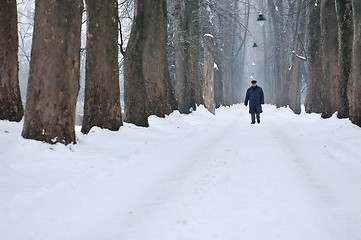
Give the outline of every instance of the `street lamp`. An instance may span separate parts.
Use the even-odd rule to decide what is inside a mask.
[[[258,16],[257,21],[262,28],[264,24],[264,23],[266,20],[266,19],[262,13],[260,12]]]

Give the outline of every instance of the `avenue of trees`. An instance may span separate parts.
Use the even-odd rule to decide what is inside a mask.
[[[95,126],[115,131],[122,127],[123,121],[145,127],[149,126],[148,119],[150,115],[164,117],[175,110],[188,114],[202,103],[214,115],[215,108],[244,102],[244,92],[250,81],[246,68],[251,39],[257,37],[262,39],[260,46],[262,57],[261,71],[263,77],[262,81],[268,102],[279,107],[288,106],[298,115],[304,102],[307,113],[320,113],[325,118],[331,117],[336,111],[339,118],[349,118],[354,123],[361,127],[361,3],[357,0],[158,0],[111,0],[107,1],[85,0],[35,0],[34,23],[28,30],[33,28],[31,56],[27,55],[24,40],[29,34],[19,27],[17,0],[0,1],[0,120],[19,121],[24,117],[23,137],[52,143],[76,143],[75,129],[76,107],[80,94],[83,98],[82,133],[87,134]],[[29,64],[26,98],[22,101],[19,80],[19,58],[25,59]],[[259,37],[252,31],[260,10],[266,17],[266,24],[260,27],[261,33]],[[85,87],[79,93],[82,57],[84,57]],[[82,48],[82,27],[86,23],[86,47]],[[125,30],[124,21],[132,22],[129,33]],[[86,11],[86,20],[82,17]]]
[[[289,105],[296,114],[301,112],[300,100],[302,89],[302,81],[306,82],[307,94],[305,101],[305,108],[307,113],[320,113],[325,118],[330,118],[336,111],[339,118],[349,118],[354,123],[361,127],[361,72],[360,32],[361,26],[360,1],[353,0],[267,0],[269,17],[271,22],[270,26],[273,50],[267,50],[274,55],[272,61],[273,73],[272,80],[275,87],[273,103],[280,107]]]

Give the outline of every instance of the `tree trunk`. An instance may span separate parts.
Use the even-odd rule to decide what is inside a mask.
[[[188,15],[189,35],[190,39],[189,66],[189,72],[190,76],[189,77],[191,85],[190,84],[191,90],[191,104],[194,110],[197,105],[203,104],[202,89],[202,80],[200,68],[200,53],[201,43],[200,39],[199,12],[199,0],[187,0],[189,6]]]
[[[215,103],[215,107],[218,108],[224,104],[223,89],[223,84],[221,74],[218,68],[217,64],[214,64],[214,87]]]
[[[215,115],[215,99],[214,90],[215,86],[214,81],[214,44],[213,37],[205,34],[204,39],[204,78],[203,97],[205,106],[208,110],[210,112]]]
[[[351,81],[352,85],[350,85],[352,89],[350,99],[350,120],[355,124],[361,127],[361,20],[360,15],[361,17],[361,2],[358,0],[353,0],[352,5],[353,9],[354,23],[354,32],[353,49],[353,53]]]
[[[337,19],[338,23],[339,47],[339,54],[338,63],[339,69],[338,92],[338,118],[348,118],[349,116],[348,88],[348,85],[350,76],[352,60],[353,33],[353,27],[352,4],[352,0],[336,0]]]
[[[22,119],[24,112],[22,103],[18,78],[18,42],[17,19],[17,6],[15,0],[9,0],[7,1],[0,1],[0,67],[0,120],[19,121]]]
[[[234,98],[233,97],[233,92],[232,75],[233,45],[233,39],[226,39],[225,42],[222,53],[221,70],[220,68],[223,84],[223,88],[224,104],[227,106],[231,106],[233,103]]]
[[[189,61],[188,57],[189,45],[189,36],[187,20],[186,13],[186,0],[176,0],[173,14],[175,18],[174,25],[174,43],[175,65],[175,79],[174,84],[175,92],[175,96],[178,102],[178,110],[182,113],[189,113],[192,107],[190,95],[191,95],[190,83],[188,71],[188,67]]]
[[[67,144],[76,142],[74,126],[75,124],[75,109],[79,87],[80,65],[80,57],[81,29],[83,5],[82,0],[47,1],[49,0],[36,0],[34,31],[28,87],[24,126],[22,134],[24,138],[44,141],[50,143],[62,143]]]
[[[324,74],[320,80],[323,80],[322,85],[324,85],[323,102],[323,110],[322,117],[327,118],[331,117],[337,110],[338,106],[338,95],[337,91],[338,87],[338,30],[334,27],[337,26],[337,18],[336,13],[335,0],[323,0],[321,3],[321,22],[322,54],[323,54],[322,61],[323,72]]]
[[[197,105],[203,103],[202,96],[202,87],[199,64],[200,61],[199,56],[200,51],[199,30],[199,4],[198,0],[194,1],[190,0],[178,0],[175,5],[173,14],[175,18],[174,31],[175,59],[175,93],[178,104],[178,110],[182,113],[189,113],[191,109],[195,110]]]
[[[109,1],[86,0],[87,21],[87,44],[85,94],[84,115],[82,127],[82,133],[87,134],[94,125],[103,128],[115,131],[122,125],[120,99],[118,59],[118,17],[117,0]]]
[[[323,105],[323,100],[322,98],[325,87],[322,80],[323,76],[322,61],[321,36],[320,11],[321,0],[317,0],[315,1],[307,1],[307,5],[306,9],[307,13],[307,18],[306,22],[307,26],[307,58],[308,78],[307,95],[305,104],[306,112],[309,113],[322,113],[324,108]]]
[[[290,75],[289,80],[289,105],[295,114],[301,114],[301,87],[303,76],[301,68],[305,61],[299,58],[301,57],[295,55],[299,55],[303,54],[303,43],[305,39],[304,34],[305,36],[305,26],[306,14],[304,10],[300,11],[295,19],[296,27],[293,38],[293,51],[295,51],[292,57],[292,63],[291,68],[289,74]],[[296,8],[300,9],[304,2],[300,0]]]
[[[124,87],[125,95],[125,114],[126,121],[141,126],[148,126],[147,116],[151,115],[156,115],[162,117],[170,113],[178,107],[172,89],[169,73],[167,58],[167,39],[166,0],[160,0],[149,1],[145,0],[137,0],[137,13],[134,20],[127,50],[125,55],[124,70],[125,83]]]
[[[286,38],[285,22],[283,18],[284,10],[283,1],[281,0],[276,2],[273,0],[268,0],[268,7],[272,21],[272,25],[274,33],[274,51],[273,71],[275,83],[275,102],[277,107],[283,107],[289,105],[288,65],[288,57],[289,57],[287,45],[288,40]]]

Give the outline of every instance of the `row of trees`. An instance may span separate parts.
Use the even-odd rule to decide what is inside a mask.
[[[267,24],[262,29],[264,44],[264,61],[263,65],[265,89],[270,103],[274,103],[277,107],[288,106],[296,113],[301,113],[301,92],[308,91],[305,103],[307,112],[322,113],[322,117],[329,117],[337,111],[340,118],[349,118],[361,127],[360,34],[360,2],[349,0],[336,1],[332,0],[244,0],[156,0],[152,1],[138,0],[134,2],[134,15],[129,16],[133,22],[130,34],[123,34],[118,13],[120,7],[117,0],[107,1],[85,0],[85,7],[82,0],[72,0],[56,1],[36,0],[34,28],[23,132],[23,137],[54,143],[75,143],[75,112],[79,88],[82,14],[85,8],[87,15],[86,72],[82,132],[87,134],[93,126],[117,131],[124,121],[147,127],[149,114],[163,117],[176,109],[183,113],[188,113],[202,103],[213,113],[216,107],[242,102],[241,89],[248,85],[248,79],[244,77],[247,38],[250,34],[249,23],[250,13],[261,8],[267,15]],[[0,2],[0,44],[0,119],[20,121],[24,113],[20,94],[18,76],[18,45],[16,0]],[[119,64],[120,52],[124,59],[124,114],[122,114],[119,81]],[[123,0],[120,5],[133,6],[130,0]],[[129,35],[129,39],[122,39]]]
[[[120,99],[118,54],[120,50],[124,57],[124,120],[140,126],[148,126],[148,115],[163,117],[178,108],[183,113],[188,113],[207,98],[206,105],[214,113],[215,105],[232,104],[241,100],[235,98],[232,86],[239,78],[232,77],[232,60],[239,58],[241,46],[236,45],[236,39],[244,39],[246,34],[231,35],[216,34],[220,31],[234,30],[241,21],[237,14],[241,8],[238,1],[199,1],[183,0],[175,1],[157,0],[152,1],[137,0],[134,5],[133,25],[127,47],[123,50],[123,33],[119,31],[118,0],[104,2],[93,0],[86,0],[84,6],[82,0],[71,0],[57,1],[35,0],[34,27],[24,121],[22,137],[53,143],[75,143],[75,112],[79,87],[82,14],[85,7],[87,14],[86,73],[83,122],[81,131],[86,134],[95,126],[117,131],[122,124],[122,114]],[[19,122],[24,114],[20,93],[18,77],[18,54],[17,9],[15,0],[1,1],[1,27],[0,41],[2,47],[0,53],[0,102],[0,118]],[[207,59],[211,54],[221,65],[224,59],[224,72],[217,74],[218,68],[214,69],[214,61],[205,61],[208,66],[204,67],[204,55]],[[213,32],[216,37],[214,45],[212,35],[208,34],[208,45],[204,54],[202,45],[203,35]],[[221,12],[228,8],[228,14]],[[236,55],[233,49],[237,46]],[[206,24],[201,27],[202,20]]]
[[[296,114],[301,113],[301,102],[302,82],[307,82],[307,94],[305,102],[306,113],[321,113],[323,118],[328,118],[338,111],[338,118],[350,118],[353,123],[361,126],[361,50],[360,34],[361,28],[360,2],[356,0],[276,0],[267,0],[268,12],[270,19],[270,39],[273,39],[269,53],[273,55],[270,73],[270,84],[274,87],[271,102],[280,107],[289,105]]]

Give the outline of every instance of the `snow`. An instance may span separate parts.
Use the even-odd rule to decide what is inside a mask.
[[[204,36],[213,38],[215,37],[211,34],[207,34],[209,33],[205,34],[204,35]]]
[[[149,128],[141,128],[126,123],[117,133],[95,128],[87,135],[82,135],[77,128],[78,144],[69,146],[45,144],[20,138],[22,123],[0,122],[0,240],[7,240],[100,240],[153,240],[207,240],[211,239],[280,240],[334,240],[361,239],[361,129],[346,120],[340,120],[335,117],[325,120],[316,114],[295,115],[288,109],[265,105],[260,125],[251,125],[247,108],[241,105],[217,109],[215,117],[202,107],[187,116],[175,112],[164,119],[151,116]]]
[[[302,60],[306,60],[305,61],[307,60],[306,57],[298,55],[295,51],[292,51],[293,54],[297,57]]]
[[[219,70],[218,66],[216,62],[214,62],[214,69]]]

